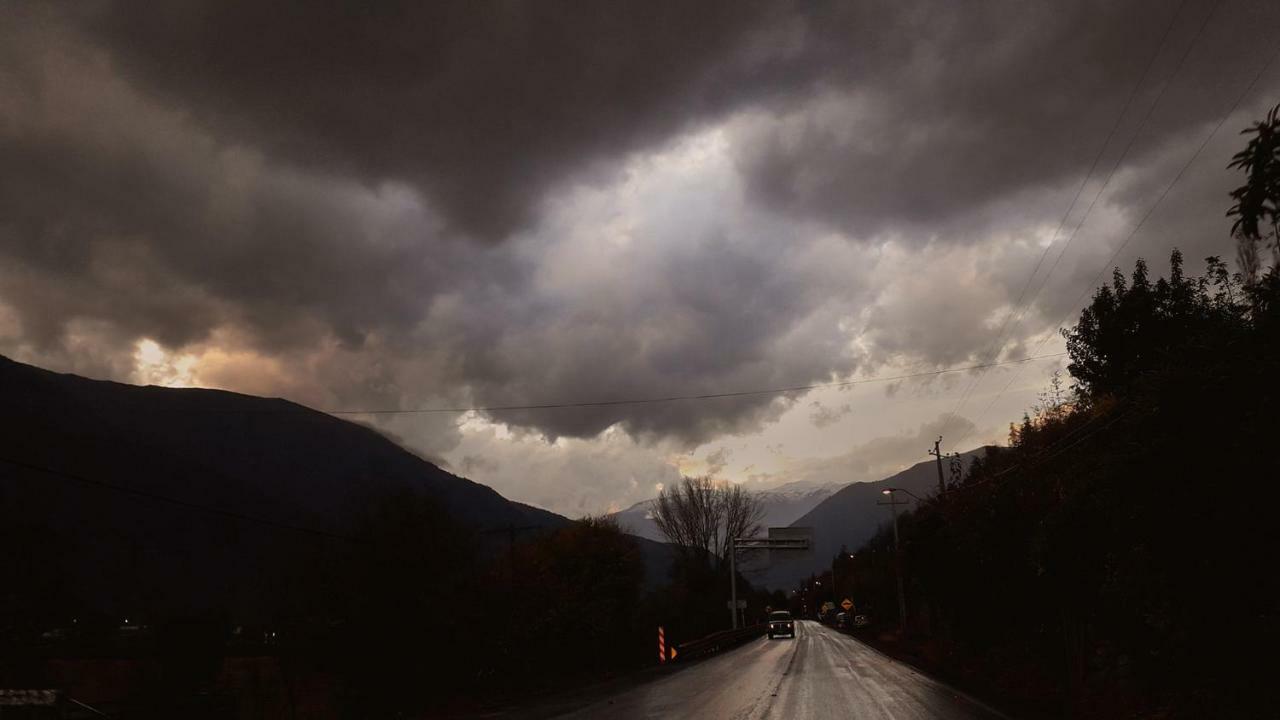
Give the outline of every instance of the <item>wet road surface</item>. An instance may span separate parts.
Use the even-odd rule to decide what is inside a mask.
[[[692,718],[745,720],[814,718],[989,720],[1005,717],[903,664],[887,657],[856,640],[814,622],[798,622],[796,639],[758,640],[655,681],[618,694],[561,717],[630,720],[645,718]]]

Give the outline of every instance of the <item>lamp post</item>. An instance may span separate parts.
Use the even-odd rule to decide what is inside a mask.
[[[904,488],[888,488],[881,493],[892,497],[892,492],[903,492],[920,502],[924,502],[924,499],[916,495],[912,492]]]
[[[853,559],[853,554],[847,552],[847,547],[842,547],[842,549],[835,559],[832,564],[832,584],[833,602],[840,603],[839,590],[836,571],[839,561],[843,559]]]
[[[732,629],[738,629],[737,595],[736,588],[736,545],[735,538],[731,536],[729,539],[729,556],[730,586],[731,590],[730,599],[731,625]]]
[[[902,574],[900,540],[898,525],[898,514],[896,509],[899,504],[907,504],[897,502],[894,493],[898,491],[905,492],[918,500],[920,499],[909,491],[898,488],[887,488],[881,493],[889,497],[889,502],[883,504],[888,504],[891,508],[893,524],[895,547],[895,569],[897,589],[899,616],[899,633],[905,632],[906,611],[903,578]]]

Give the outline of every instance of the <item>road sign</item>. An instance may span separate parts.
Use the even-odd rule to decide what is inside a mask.
[[[846,612],[852,609],[855,605],[847,598],[842,601],[841,606]]]
[[[736,609],[745,609],[747,606],[747,601],[744,599],[740,599],[736,601]],[[726,607],[731,610],[735,608],[735,603],[731,600],[726,602]]]

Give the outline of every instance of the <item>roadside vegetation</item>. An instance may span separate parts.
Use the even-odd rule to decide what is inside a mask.
[[[1203,274],[1187,275],[1181,253],[1172,252],[1168,275],[1155,280],[1142,260],[1098,290],[1075,326],[1066,331],[1071,386],[1057,380],[1034,409],[1010,427],[1009,444],[975,463],[962,480],[900,519],[908,633],[894,642],[915,648],[929,665],[1018,706],[1050,716],[1109,717],[1271,717],[1275,710],[1260,703],[1273,664],[1242,653],[1241,648],[1271,649],[1280,637],[1280,587],[1275,569],[1276,483],[1280,476],[1277,410],[1280,405],[1280,238],[1277,234],[1277,207],[1280,203],[1280,122],[1274,109],[1233,164],[1247,173],[1247,183],[1234,193],[1239,273],[1217,257],[1207,258]],[[884,628],[896,625],[893,533],[888,527],[857,552],[852,569],[859,605],[874,607]]]
[[[160,594],[127,619],[98,612],[94,601],[55,581],[56,547],[7,566],[1,634],[0,677],[6,687],[57,687],[109,698],[99,709],[132,717],[408,717],[472,711],[604,680],[656,663],[656,629],[663,624],[671,646],[727,628],[727,571],[708,558],[665,551],[670,573],[647,580],[645,553],[659,548],[628,535],[610,517],[586,517],[557,528],[508,528],[485,532],[459,523],[425,495],[406,493],[374,500],[350,542],[327,540],[295,544],[286,575],[263,580],[263,597],[248,607],[212,606],[201,612],[173,613]],[[35,528],[4,527],[0,537],[18,541],[37,549]],[[761,616],[763,604],[753,599],[753,612]]]

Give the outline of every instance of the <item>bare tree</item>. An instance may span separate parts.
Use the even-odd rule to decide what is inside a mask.
[[[667,540],[679,547],[687,557],[709,549],[711,534],[714,527],[714,485],[709,477],[690,478],[685,476],[679,483],[663,488],[654,505],[654,521]]]
[[[653,516],[655,523],[667,540],[681,548],[687,559],[702,558],[709,560],[713,558],[718,566],[727,560],[729,538],[753,535],[759,531],[764,509],[759,500],[736,484],[713,480],[710,476],[683,477],[679,483],[663,489],[654,505]]]
[[[723,510],[724,523],[726,531],[718,549],[718,556],[722,562],[728,559],[730,540],[733,538],[754,536],[759,532],[764,514],[764,509],[761,501],[737,484],[727,483],[721,487],[719,493]]]

